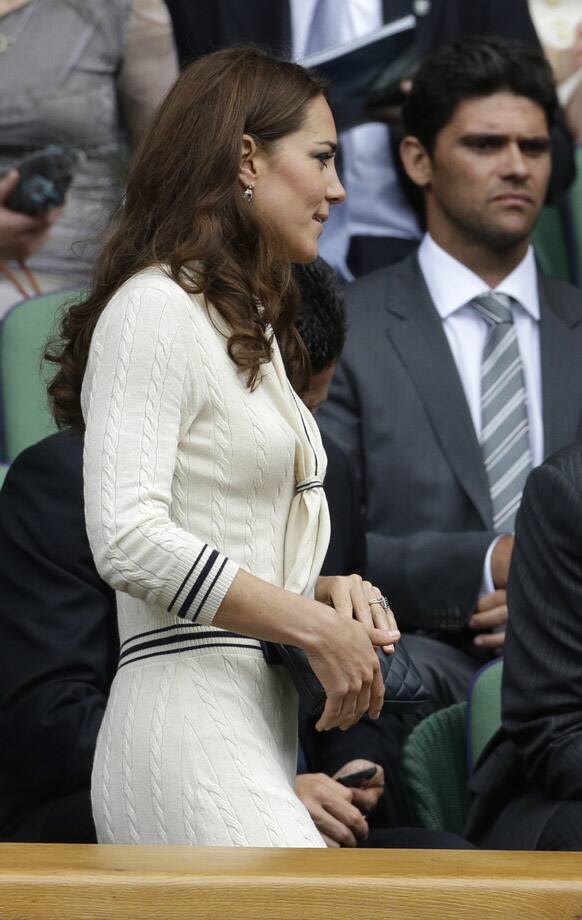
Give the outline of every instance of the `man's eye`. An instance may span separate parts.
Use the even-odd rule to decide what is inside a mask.
[[[526,141],[522,141],[519,145],[523,154],[532,157],[540,157],[544,155],[549,151],[550,145],[549,140],[544,139],[532,140]]]
[[[504,141],[497,138],[476,138],[468,141],[468,146],[479,152],[490,152],[498,150],[503,146]]]

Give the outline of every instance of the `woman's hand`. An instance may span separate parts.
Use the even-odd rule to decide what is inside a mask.
[[[375,627],[365,627],[350,616],[327,613],[313,621],[313,629],[310,639],[303,646],[311,666],[325,690],[327,699],[323,713],[315,727],[319,731],[338,727],[345,731],[366,713],[373,719],[378,718],[384,701],[384,687],[378,658],[374,650],[374,645],[384,646],[392,642],[391,633]]]
[[[394,615],[389,606],[383,602],[382,591],[368,581],[363,581],[359,575],[353,574],[349,576],[320,576],[315,586],[315,599],[332,607],[340,614],[358,620],[369,631],[375,629],[388,630],[391,634],[391,643],[382,646],[387,655],[394,652],[394,644],[399,640],[400,635]]]

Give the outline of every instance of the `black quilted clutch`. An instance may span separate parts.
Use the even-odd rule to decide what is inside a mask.
[[[394,655],[386,655],[379,647],[376,650],[380,663],[385,688],[384,707],[397,713],[413,711],[429,700],[429,694],[401,639],[398,643]],[[320,715],[325,705],[326,695],[322,686],[310,665],[307,656],[301,649],[287,645],[262,641],[261,643],[267,664],[283,664],[287,668],[302,702],[312,715]]]

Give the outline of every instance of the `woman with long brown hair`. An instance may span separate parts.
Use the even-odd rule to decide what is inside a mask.
[[[85,432],[85,499],[88,534],[99,572],[117,591],[121,648],[119,666],[99,737],[93,773],[92,799],[100,842],[276,846],[322,846],[322,839],[293,790],[296,761],[296,696],[283,668],[266,665],[259,639],[289,642],[305,650],[329,697],[318,728],[349,727],[366,712],[378,716],[384,692],[373,644],[389,645],[399,637],[392,620],[375,601],[378,591],[358,578],[318,578],[329,535],[329,518],[321,486],[326,462],[316,425],[286,378],[279,347],[284,347],[297,384],[303,384],[309,371],[295,329],[290,263],[312,261],[330,206],[345,197],[334,167],[335,129],[320,78],[291,63],[277,61],[252,48],[210,54],[184,72],[164,102],[131,167],[124,205],[97,265],[92,292],[64,316],[61,345],[47,356],[60,366],[49,389],[58,423]]]

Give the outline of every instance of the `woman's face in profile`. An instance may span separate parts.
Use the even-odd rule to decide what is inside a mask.
[[[345,192],[335,170],[336,131],[330,107],[322,95],[310,102],[304,124],[299,130],[282,138],[268,155],[259,155],[257,162],[258,169],[255,184],[253,205],[261,218],[275,231],[282,242],[287,256],[291,262],[310,262],[318,256],[318,245],[331,205],[345,200]]]

